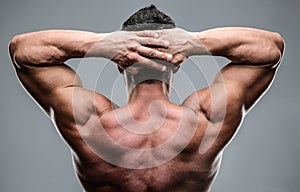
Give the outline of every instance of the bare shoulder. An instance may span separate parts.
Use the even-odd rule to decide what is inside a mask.
[[[229,89],[227,85],[215,83],[209,87],[203,89],[191,94],[183,103],[183,106],[190,108],[198,114],[200,118],[198,125],[198,129],[201,130],[201,139],[199,147],[199,153],[203,155],[208,159],[213,159],[218,156],[218,155],[230,141],[232,139],[241,123],[244,116],[242,107],[239,103],[240,100],[238,95],[233,92],[228,92]]]
[[[102,114],[106,109],[110,109],[116,106],[108,99],[104,96],[96,92],[91,91],[83,88],[79,86],[72,86],[70,87],[62,88],[57,90],[53,92],[52,97],[55,101],[51,103],[53,103],[52,108],[55,116],[57,117],[56,120],[60,118],[67,122],[74,123],[79,125],[83,125],[87,122],[91,115],[98,116]]]

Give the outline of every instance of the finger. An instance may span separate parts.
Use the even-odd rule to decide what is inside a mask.
[[[171,61],[173,57],[172,54],[170,54],[158,51],[154,49],[142,46],[138,46],[137,48],[136,46],[136,50],[140,55],[151,58],[159,59],[167,61]]]
[[[141,37],[147,37],[158,38],[159,36],[157,32],[149,30],[148,31],[146,30],[144,31],[135,32],[137,33],[135,34]]]
[[[152,69],[160,71],[166,71],[167,67],[166,66],[153,61],[147,58],[141,56],[137,56],[137,62],[142,65],[146,67],[152,68]]]
[[[146,37],[140,37],[138,40],[138,41],[141,45],[150,46],[155,46],[159,47],[168,48],[170,44],[169,42],[165,40],[157,39]]]
[[[182,54],[176,54],[170,62],[175,65],[178,66],[179,65],[186,60],[186,56]]]

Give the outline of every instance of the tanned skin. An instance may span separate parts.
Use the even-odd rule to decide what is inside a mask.
[[[53,120],[60,133],[71,149],[77,175],[85,191],[92,192],[144,192],[148,191],[163,192],[208,192],[218,171],[223,150],[235,134],[247,112],[265,92],[271,84],[282,57],[284,46],[283,40],[279,34],[251,28],[231,28],[219,28],[201,32],[188,32],[179,28],[155,31],[129,32],[115,32],[108,34],[98,34],[90,32],[57,30],[43,31],[18,35],[11,40],[9,51],[19,79],[25,88]],[[149,57],[164,60],[178,66],[185,58],[194,55],[209,55],[222,56],[232,61],[216,75],[215,81],[208,87],[193,93],[180,105],[176,105],[170,102],[163,89],[162,83],[158,81],[152,84],[142,83],[136,86],[130,95],[128,105],[121,107],[116,106],[108,99],[102,95],[83,88],[80,79],[72,69],[63,63],[69,59],[87,57],[103,57],[113,60],[120,66],[125,68],[136,62],[142,63],[146,66],[159,70],[169,70],[162,65],[149,60]],[[103,134],[98,132],[99,127],[103,128],[110,137],[121,145],[137,149],[154,148],[164,143],[175,134],[178,128],[183,127],[186,133],[195,130],[188,144],[178,155],[166,162],[149,168],[143,168],[144,164],[140,160],[151,158],[160,162],[161,154],[153,153],[151,157],[147,154],[142,153],[120,152],[103,138]],[[97,147],[104,148],[115,152],[115,160],[121,163],[131,162],[135,169],[121,167],[103,160],[96,152]],[[164,149],[164,154],[172,154],[187,136],[184,132],[171,141],[168,147]],[[129,131],[123,127],[132,127],[138,129],[137,122],[142,122],[145,128],[156,129],[148,134],[141,134]],[[158,128],[154,128],[153,122],[163,122]],[[157,49],[148,48],[153,46],[161,48]],[[204,150],[199,149],[202,145]]]

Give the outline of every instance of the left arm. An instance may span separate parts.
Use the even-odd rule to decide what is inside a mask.
[[[153,49],[148,48],[144,45],[152,45],[160,47],[165,47],[165,41],[160,40],[155,37],[155,32],[148,31],[138,32],[114,32],[107,34],[100,34],[84,31],[62,30],[49,30],[17,35],[11,41],[9,47],[9,52],[18,77],[26,89],[43,108],[49,114],[51,109],[58,109],[72,116],[72,91],[77,90],[76,92],[84,95],[92,101],[80,99],[76,101],[79,106],[77,107],[88,113],[93,102],[94,95],[82,88],[81,80],[71,68],[63,63],[72,58],[95,57],[103,57],[118,61],[118,65],[125,67],[130,63],[138,62],[148,64],[150,67],[162,69],[160,65],[144,57],[149,56],[165,60],[168,60],[168,55]],[[96,94],[100,106],[108,103],[107,99],[100,94]]]

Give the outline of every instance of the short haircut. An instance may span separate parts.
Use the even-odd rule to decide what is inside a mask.
[[[169,16],[162,12],[157,9],[155,5],[151,5],[149,6],[141,9],[136,12],[132,15],[123,23],[122,28],[121,30],[126,31],[135,31],[152,30],[156,30],[169,29],[176,28],[176,24],[175,23]],[[165,76],[164,72],[160,72],[152,69],[148,69],[141,70],[141,74],[139,75],[144,75],[150,72],[158,74],[158,76]],[[121,73],[124,71],[119,67],[118,68]],[[149,81],[144,81],[147,82],[152,82],[150,78]],[[145,70],[149,71],[145,73]]]
[[[152,30],[169,29],[174,28],[176,27],[175,22],[167,15],[157,9],[153,4],[149,6],[141,9],[136,12],[131,16],[123,23],[122,30],[127,31],[133,31]]]

